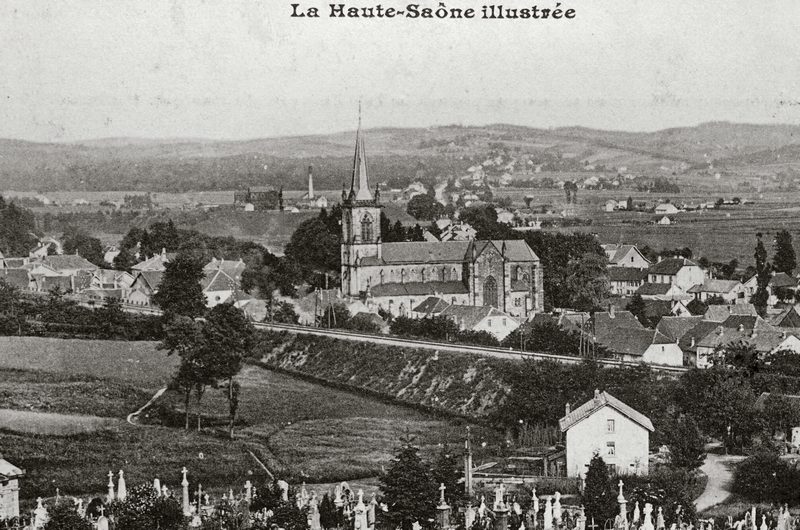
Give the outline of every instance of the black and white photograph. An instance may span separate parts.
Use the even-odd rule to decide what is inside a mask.
[[[800,530],[800,225],[800,5],[794,0],[445,0],[0,0],[0,530]]]

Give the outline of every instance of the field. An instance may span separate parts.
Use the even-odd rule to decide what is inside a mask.
[[[265,475],[261,463],[278,476],[297,482],[322,483],[374,477],[390,460],[401,436],[407,431],[429,455],[444,441],[456,446],[463,435],[464,425],[369,397],[326,387],[254,366],[247,366],[241,375],[242,391],[237,440],[227,440],[223,428],[212,427],[211,417],[225,418],[228,406],[221,391],[208,389],[203,398],[203,414],[208,427],[200,433],[148,423],[155,418],[142,417],[143,424],[129,425],[123,418],[147,402],[152,393],[167,382],[176,362],[155,348],[155,343],[137,343],[0,337],[0,410],[0,446],[5,457],[28,472],[21,485],[21,496],[27,500],[54,495],[57,486],[64,495],[96,495],[105,492],[108,471],[125,470],[129,486],[159,478],[171,489],[177,488],[182,466],[188,467],[193,485],[197,479],[207,488],[221,490]],[[166,393],[161,404],[169,408],[181,405],[180,396]]]
[[[108,429],[117,424],[118,420],[95,416],[62,414],[4,409],[0,409],[0,431],[48,436],[60,436],[91,433]]]

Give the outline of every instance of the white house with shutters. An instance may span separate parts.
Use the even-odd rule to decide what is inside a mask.
[[[608,393],[595,390],[594,398],[572,410],[567,403],[565,416],[559,420],[559,427],[565,438],[566,465],[567,477],[584,477],[593,456],[598,453],[608,466],[613,466],[618,473],[644,475],[648,474],[649,436],[654,430],[651,420],[642,414]]]

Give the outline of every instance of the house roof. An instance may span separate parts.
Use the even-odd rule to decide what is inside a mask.
[[[596,312],[592,314],[594,321],[595,333],[600,334],[600,330],[607,331],[625,327],[637,329],[643,329],[643,327],[636,317],[629,311],[614,311],[613,313],[605,312]]]
[[[19,289],[28,289],[30,280],[28,270],[23,268],[8,268],[4,269],[0,269],[0,279],[4,280],[8,284]]]
[[[769,282],[769,286],[773,288],[780,288],[785,287],[792,288],[797,287],[798,283],[797,279],[784,272],[778,272],[771,278]]]
[[[162,251],[162,253],[154,255],[154,256],[136,264],[131,267],[132,270],[136,270],[143,271],[148,270],[161,271],[165,270],[165,264],[175,258],[176,253],[167,253]]]
[[[661,318],[673,314],[672,311],[675,302],[667,300],[645,300],[644,311],[645,316],[649,318]]]
[[[451,304],[438,297],[430,296],[411,310],[415,312],[427,314],[437,314],[441,312]]]
[[[571,411],[559,420],[560,431],[565,432],[604,407],[608,406],[614,409],[618,412],[649,431],[653,432],[654,428],[650,419],[615,397],[606,392],[600,392],[596,390],[594,398]]]
[[[234,291],[238,283],[221,269],[214,269],[216,270],[207,271],[204,278],[200,282],[204,292],[219,291]]]
[[[636,281],[640,282],[645,280],[647,276],[647,270],[630,267],[623,267],[611,266],[607,268],[609,280],[613,282],[628,281],[632,282]]]
[[[678,271],[687,266],[697,266],[697,264],[690,260],[685,258],[666,258],[661,261],[651,265],[648,270],[648,274],[674,275],[678,273]]]
[[[485,318],[492,317],[504,317],[516,321],[515,318],[493,307],[488,306],[451,305],[440,314],[455,321],[462,329],[472,329]]]
[[[726,328],[737,328],[741,327],[746,330],[751,331],[753,330],[760,331],[765,329],[770,330],[775,329],[768,322],[759,316],[745,315],[731,315],[720,324]]]
[[[620,354],[634,356],[642,356],[650,346],[657,344],[670,344],[674,342],[661,333],[650,329],[642,328],[638,329],[631,327],[622,327],[615,329],[612,333],[601,336],[597,334],[597,342],[610,351]]]
[[[732,315],[737,315],[758,316],[754,306],[748,303],[728,305],[718,304],[709,305],[707,310],[703,318],[705,320],[717,322],[723,322]]]
[[[226,274],[232,278],[239,280],[243,271],[246,267],[245,263],[241,260],[229,260],[212,258],[210,262],[204,266],[204,271],[209,272],[217,270],[221,270]]]
[[[0,477],[4,477],[7,479],[11,479],[25,475],[25,471],[15,466],[0,456]]]
[[[157,291],[163,275],[163,271],[149,270],[145,270],[139,272],[134,281],[134,283],[141,282],[147,287],[153,291]]]
[[[5,267],[10,268],[21,268],[28,264],[30,258],[20,257],[8,257],[4,259]]]
[[[710,321],[702,320],[693,327],[683,334],[678,343],[681,349],[685,351],[695,351],[699,342],[710,333],[714,332],[720,325],[720,323]]]
[[[604,244],[602,247],[607,256],[609,263],[614,264],[620,263],[631,250],[632,250],[639,254],[645,261],[649,262],[641,253],[636,246],[627,244]]]
[[[696,285],[690,288],[687,292],[692,293],[707,293],[726,294],[730,293],[738,287],[741,286],[741,282],[734,280],[710,279],[706,279],[703,284]]]
[[[100,268],[77,254],[74,255],[62,254],[64,255],[53,255],[42,258],[42,262],[56,271],[71,270],[96,270]]]
[[[432,296],[439,294],[466,294],[469,292],[466,286],[460,281],[454,281],[444,282],[436,281],[434,282],[414,282],[398,283],[396,282],[380,284],[370,287],[370,294],[374,297],[403,296],[423,296],[427,295]]]
[[[643,295],[666,295],[672,287],[672,284],[664,283],[644,283],[636,290],[636,294]]]
[[[768,316],[767,320],[772,326],[787,327],[800,327],[800,315],[793,305],[782,309],[779,313]]]
[[[704,318],[701,316],[685,316],[681,317],[671,316],[663,316],[656,327],[657,330],[672,341],[679,341],[686,333],[700,322]]]
[[[708,333],[696,343],[698,347],[713,348],[729,346],[733,344],[743,343],[754,347],[759,353],[763,353],[771,351],[778,347],[790,334],[785,331],[771,330],[751,331],[753,330],[741,330],[737,328],[726,328],[718,325],[715,329]]]

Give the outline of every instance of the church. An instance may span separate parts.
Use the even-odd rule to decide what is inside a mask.
[[[342,190],[342,233],[341,262],[342,294],[347,297],[360,298],[370,307],[383,309],[394,315],[409,315],[415,306],[430,296],[436,296],[453,305],[491,306],[517,318],[527,320],[532,314],[543,310],[542,270],[540,260],[524,240],[490,240],[382,243],[380,229],[381,202],[379,188],[370,189],[364,139],[359,118],[350,191]]]

